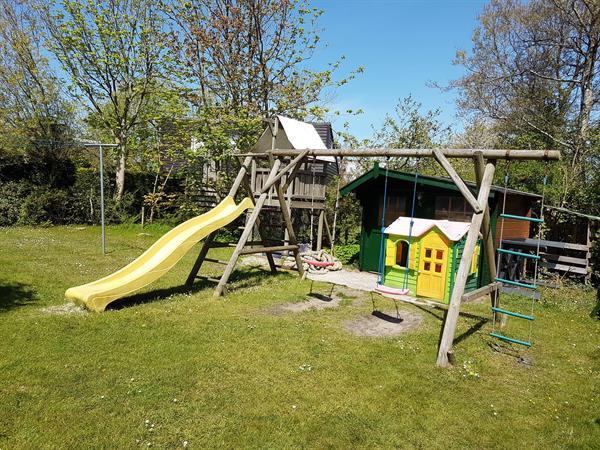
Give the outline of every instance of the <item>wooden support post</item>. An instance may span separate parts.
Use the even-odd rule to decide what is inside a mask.
[[[293,182],[293,181],[297,175],[303,164],[306,164],[306,158],[302,159],[299,163],[295,165],[292,171],[287,178],[283,186],[283,190],[286,191],[290,188]]]
[[[280,246],[257,247],[247,248],[243,249],[240,253],[242,255],[260,253],[267,253],[267,254],[275,252],[297,250],[299,245],[282,245]]]
[[[268,246],[268,240],[266,231],[259,217],[256,217],[255,224],[262,246]],[[251,176],[249,179],[247,172],[243,178],[243,182],[249,194],[249,196],[256,207],[256,201],[254,197],[254,193],[255,191]],[[270,269],[272,273],[277,273],[277,267],[271,254],[266,254],[267,258]],[[246,219],[246,226],[247,226],[252,213],[248,213]],[[250,235],[250,239],[254,240],[254,227],[253,227]],[[256,174],[256,166],[254,165],[252,169],[254,172],[254,178]],[[250,244],[248,241],[246,244]]]
[[[244,160],[236,177],[228,194],[231,197],[235,197],[240,186],[244,178],[246,177],[248,169],[253,159],[251,156],[247,156]]]
[[[218,232],[214,231],[205,238],[197,258],[192,269],[191,270],[186,281],[186,286],[192,286],[196,278],[207,255],[215,236]]]
[[[482,211],[482,206],[479,204],[470,190],[444,155],[439,149],[433,149],[433,155],[438,162],[442,167],[448,174],[461,193],[470,205],[474,212],[478,213]]]
[[[234,269],[241,252],[246,244],[251,234],[260,212],[268,196],[268,192],[264,192],[256,201],[253,211],[239,240],[221,277],[219,282],[216,287],[213,295],[216,297],[223,295],[225,287]],[[268,177],[267,182],[275,177],[282,161],[276,160],[272,165],[270,173]]]
[[[327,216],[328,215],[324,214],[324,222],[325,228],[328,238],[331,249],[332,253],[333,252],[333,248],[334,242],[330,228],[328,222]]]
[[[490,282],[494,281],[497,275],[496,258],[496,252],[493,233],[492,234],[489,204],[486,198],[485,204],[482,204],[483,210],[482,232],[488,270],[490,277]],[[479,190],[481,189],[485,168],[485,161],[481,152],[477,152],[474,158],[476,181]],[[491,293],[492,306],[497,306],[496,301],[499,296],[499,289]]]
[[[295,168],[299,164],[300,164],[302,160],[306,155],[309,151],[306,151],[301,154],[292,160],[288,165],[281,169],[274,179],[270,182],[265,184],[262,188],[260,193],[268,191],[272,185],[280,181],[280,180],[286,173],[290,172],[290,169]]]
[[[324,210],[320,210],[319,215],[318,221],[317,236],[317,251],[320,251],[322,247],[323,234],[324,218]]]
[[[214,231],[205,238],[197,258],[192,269],[191,270],[186,281],[186,286],[192,286],[199,272],[217,233],[217,231]],[[240,185],[247,175],[248,168],[254,159],[250,156],[246,156],[244,160],[228,194],[229,196],[234,197],[239,189]]]
[[[280,181],[276,181],[274,184],[284,221],[289,237],[289,241],[290,245],[298,245],[291,218],[291,214],[285,199],[282,187]],[[304,275],[303,263],[298,249],[293,251],[298,271],[301,277]],[[281,161],[270,156],[269,160],[273,168]]]
[[[443,330],[438,352],[437,365],[441,367],[447,367],[449,364],[449,356],[452,350],[453,341],[459,315],[462,296],[463,296],[466,283],[470,270],[471,260],[476,246],[484,216],[483,212],[473,214],[455,280],[451,296],[449,307],[445,315]],[[494,164],[488,163],[485,168],[477,200],[478,204],[484,205],[488,199],[495,170]]]

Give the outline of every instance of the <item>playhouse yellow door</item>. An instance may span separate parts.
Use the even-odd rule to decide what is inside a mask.
[[[422,240],[420,260],[417,284],[417,295],[440,300],[444,299],[448,252],[448,247],[443,238],[436,233],[431,233]]]

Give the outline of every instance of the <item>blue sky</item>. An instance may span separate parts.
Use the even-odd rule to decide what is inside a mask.
[[[369,137],[372,125],[379,125],[387,112],[392,112],[398,99],[412,94],[413,98],[423,104],[423,109],[442,109],[441,120],[459,130],[463,127],[456,115],[453,95],[427,86],[428,82],[434,81],[442,84],[461,75],[464,70],[451,64],[457,49],[470,49],[472,33],[485,2],[476,0],[315,0],[315,6],[325,10],[319,25],[323,29],[322,40],[328,47],[317,51],[311,64],[316,69],[342,55],[347,57],[343,69],[347,70],[360,65],[365,66],[365,73],[337,92],[330,106],[340,110],[361,108],[365,112],[357,117],[343,117],[334,120],[334,127],[340,127],[347,119],[350,124],[350,131],[359,138]]]

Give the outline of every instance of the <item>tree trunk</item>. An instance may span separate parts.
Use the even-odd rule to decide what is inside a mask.
[[[116,185],[115,195],[114,197],[117,202],[121,201],[123,196],[125,184],[125,178],[126,166],[127,154],[126,139],[122,136],[118,136],[116,139],[116,143],[118,146],[118,156],[115,181]]]

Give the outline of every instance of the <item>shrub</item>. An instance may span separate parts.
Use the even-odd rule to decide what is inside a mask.
[[[69,198],[67,191],[58,189],[47,189],[37,188],[28,195],[23,202],[20,208],[20,212],[19,223],[24,224],[31,225],[47,223],[58,224],[62,224],[67,223]]]
[[[20,209],[23,202],[30,192],[30,188],[27,183],[10,181],[0,185],[0,226],[8,226],[16,224],[19,220],[20,214]]]
[[[338,259],[345,265],[351,264],[355,264],[358,260],[360,249],[359,244],[348,244],[344,245],[335,245],[335,254]]]

